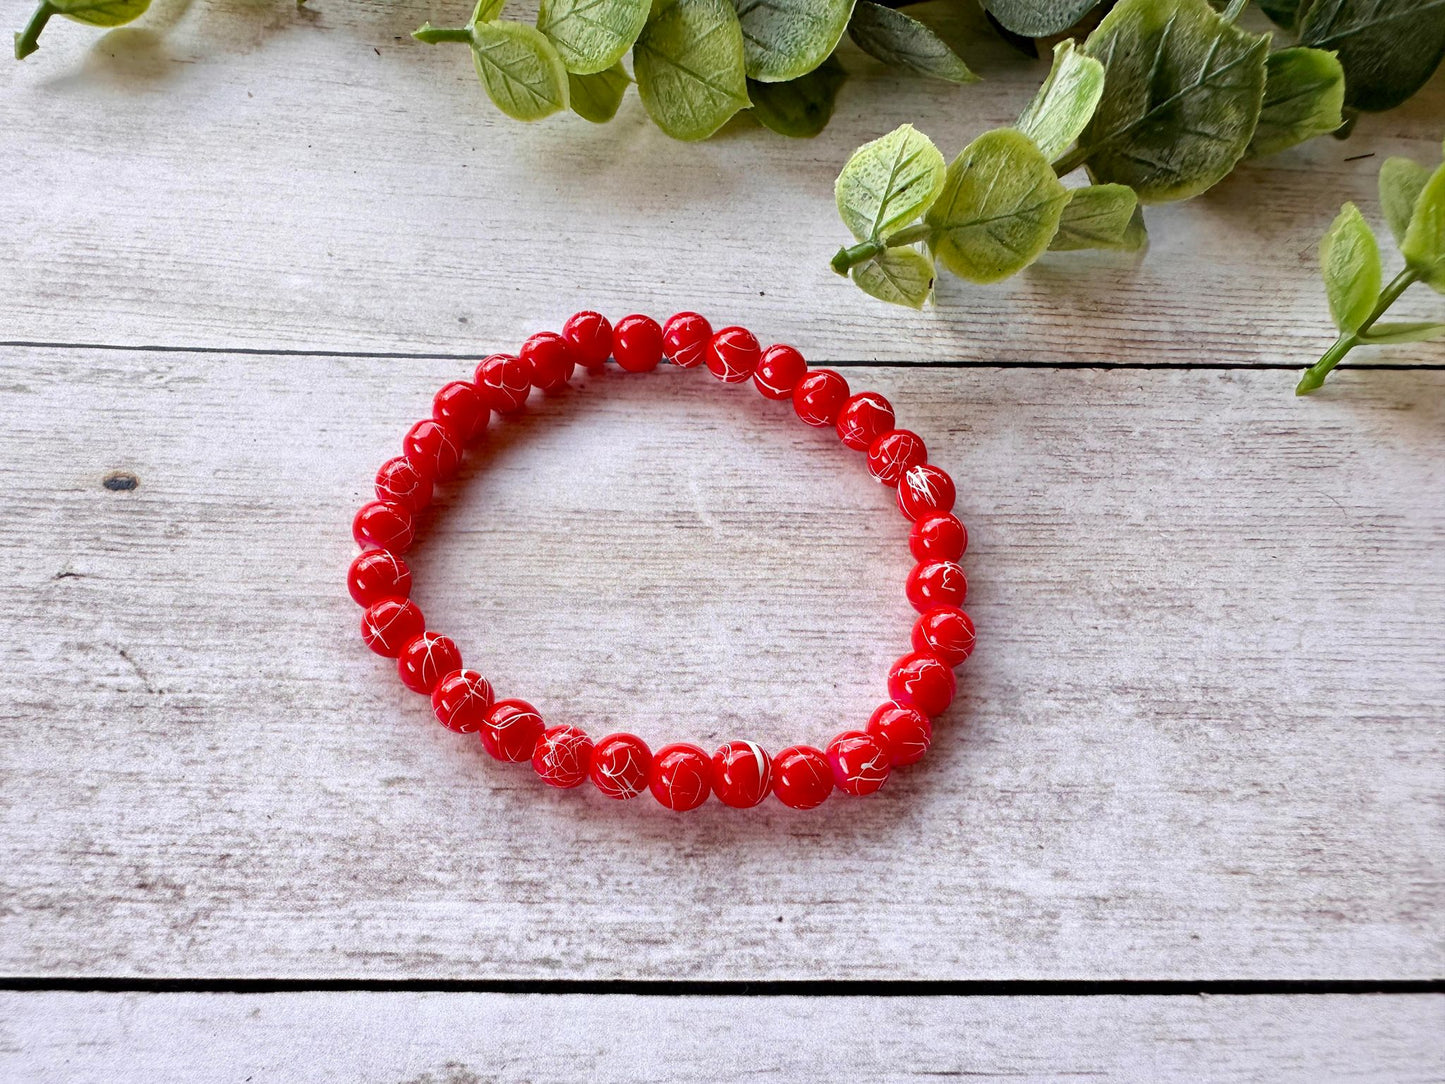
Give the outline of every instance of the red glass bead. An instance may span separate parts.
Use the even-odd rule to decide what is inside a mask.
[[[748,808],[756,805],[766,798],[771,788],[771,761],[767,754],[757,743],[749,741],[731,741],[720,747],[713,755],[711,776],[712,790],[723,803],[735,808]]]
[[[811,370],[796,383],[793,395],[794,408],[799,418],[809,425],[822,428],[835,425],[842,407],[849,395],[849,389],[846,379],[832,370]]]
[[[711,760],[703,749],[695,745],[679,743],[665,746],[654,754],[649,772],[649,789],[660,804],[673,811],[689,811],[703,804],[708,798],[710,791]]]
[[[386,598],[368,607],[362,618],[361,627],[363,640],[371,650],[384,657],[397,658],[408,644],[425,631],[425,621],[421,610],[412,601],[395,598]]]
[[[967,530],[957,518],[949,513],[936,513],[920,517],[914,523],[910,532],[909,543],[911,553],[918,561],[958,561],[966,551],[968,540]]]
[[[461,668],[462,662],[460,651],[455,643],[448,637],[427,631],[406,644],[398,657],[398,671],[404,685],[413,691],[429,695],[445,675]]]
[[[924,612],[912,630],[912,642],[916,651],[933,654],[948,665],[957,667],[970,656],[975,646],[976,636],[972,621],[966,613],[955,605],[942,605]]]
[[[685,311],[675,314],[667,320],[663,328],[663,352],[674,364],[683,368],[691,368],[701,364],[712,336],[711,324],[699,314]]]
[[[460,467],[463,450],[463,442],[451,428],[433,419],[425,419],[413,425],[404,439],[403,448],[406,456],[418,469],[440,481],[445,481],[453,477]]]
[[[482,393],[473,383],[466,381],[452,381],[443,386],[434,396],[433,407],[433,418],[444,425],[464,443],[474,442],[485,430],[490,416],[490,408]]]
[[[826,750],[835,783],[839,789],[852,796],[866,796],[879,790],[887,781],[891,768],[891,754],[883,744],[873,735],[860,731],[846,731],[838,735],[829,742]]]
[[[875,710],[866,727],[867,732],[882,743],[889,752],[893,766],[910,765],[923,759],[931,745],[933,731],[930,719],[915,708],[888,702]]]
[[[924,464],[909,468],[899,481],[897,496],[899,508],[908,519],[915,520],[935,512],[949,512],[953,507],[956,497],[954,483],[946,472],[930,464]]]
[[[358,510],[353,521],[353,538],[363,548],[373,547],[396,553],[403,553],[409,548],[414,540],[413,522],[410,514],[405,507],[392,502],[379,500],[367,503]]]
[[[541,332],[526,340],[520,352],[521,358],[531,366],[531,379],[533,384],[544,391],[551,392],[560,389],[572,376],[576,361],[571,348],[566,339],[554,332]]]
[[[754,384],[762,395],[771,400],[784,400],[792,398],[795,387],[807,370],[806,362],[800,352],[788,345],[774,344],[761,354],[753,376]]]
[[[836,430],[841,441],[849,448],[866,452],[878,437],[893,430],[895,417],[891,403],[883,396],[874,392],[863,392],[849,397],[840,410],[836,423]]]
[[[601,370],[613,351],[613,327],[605,317],[595,311],[581,311],[570,317],[563,326],[562,334],[571,348],[576,361],[591,371]]]
[[[413,582],[409,568],[401,558],[391,552],[377,549],[364,552],[354,559],[348,571],[348,588],[352,597],[358,604],[367,607],[385,598],[405,599],[409,594]]]
[[[661,360],[663,349],[663,331],[654,320],[644,315],[632,314],[619,320],[613,332],[613,355],[620,368],[628,372],[645,372],[654,370]]]
[[[807,746],[792,746],[778,753],[772,764],[773,792],[780,802],[791,808],[802,810],[815,808],[828,798],[834,786],[833,773],[829,762],[823,751]]]
[[[742,327],[732,326],[719,331],[711,338],[705,359],[709,371],[716,377],[726,383],[739,383],[747,380],[753,375],[761,354],[760,344],[751,332]]]
[[[430,504],[433,487],[433,479],[404,456],[398,456],[389,460],[379,468],[375,480],[375,491],[378,499],[398,504],[414,513],[422,510]]]
[[[869,448],[867,457],[868,469],[875,479],[886,485],[896,485],[908,469],[926,462],[927,453],[925,443],[915,433],[905,430],[894,430],[877,438]]]
[[[476,733],[483,727],[493,706],[494,693],[490,684],[477,670],[457,669],[443,676],[432,691],[431,698],[434,713],[441,724],[451,730],[460,733]]]
[[[546,729],[538,740],[532,756],[533,767],[541,780],[551,786],[565,789],[579,786],[587,777],[593,750],[593,743],[585,732],[575,727],[563,725]]]
[[[967,579],[961,567],[953,562],[934,561],[920,563],[909,573],[906,584],[906,595],[913,607],[921,613],[940,605],[959,606],[965,601],[967,592]]]
[[[522,410],[531,390],[532,369],[530,364],[519,357],[503,354],[493,354],[479,364],[475,373],[475,383],[491,409],[500,414],[511,414]]]
[[[595,742],[589,772],[590,779],[602,794],[609,798],[623,800],[634,798],[647,787],[652,756],[647,744],[633,734],[620,733],[607,736]]]
[[[952,669],[937,657],[929,653],[915,652],[900,658],[890,667],[888,675],[888,689],[890,698],[900,705],[911,706],[932,718],[947,709],[956,691],[956,682]]]
[[[530,760],[545,729],[541,715],[530,703],[517,699],[506,699],[494,703],[478,733],[484,749],[495,759],[509,763],[517,763]]]

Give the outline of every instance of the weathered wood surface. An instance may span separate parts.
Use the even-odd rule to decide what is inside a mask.
[[[360,644],[341,578],[350,555],[349,518],[375,469],[457,363],[10,349],[0,354],[0,453],[8,466],[0,507],[0,973],[34,975],[565,978],[1424,978],[1442,973],[1445,558],[1442,372],[1356,372],[1319,398],[1294,400],[1288,372],[849,369],[856,386],[882,389],[960,480],[980,646],[928,761],[868,801],[835,800],[815,814],[710,807],[690,817],[547,788],[431,722],[427,706]],[[415,553],[419,603],[504,693],[532,698],[550,718],[663,739],[819,740],[868,714],[907,629],[905,525],[854,457],[752,392],[672,369],[637,379],[610,372],[499,430]],[[102,488],[112,470],[136,475],[135,491]]]
[[[1056,254],[1011,283],[981,290],[945,278],[939,310],[920,317],[867,299],[827,268],[844,234],[833,206],[832,180],[855,146],[909,120],[931,133],[949,158],[984,127],[1012,122],[1047,68],[1020,64],[1000,41],[979,40],[966,53],[986,81],[963,88],[891,74],[855,51],[834,123],[815,141],[790,141],[741,121],[705,145],[674,144],[647,121],[634,94],[615,123],[599,128],[569,115],[529,126],[506,120],[484,99],[463,49],[425,46],[407,37],[423,20],[460,21],[470,5],[432,0],[213,0],[161,0],[137,26],[104,34],[56,20],[34,57],[0,65],[0,340],[458,353],[495,349],[584,305],[620,312],[695,307],[811,344],[820,359],[1308,364],[1333,337],[1314,259],[1319,237],[1347,198],[1378,222],[1374,178],[1388,153],[1437,160],[1445,110],[1445,76],[1396,113],[1364,117],[1348,143],[1326,139],[1246,166],[1202,199],[1149,211],[1153,247],[1141,264],[1119,255]],[[1442,364],[1445,346],[1420,344],[1360,354],[1360,360]],[[1429,318],[1439,299],[1425,291],[1403,303],[1401,318]]]

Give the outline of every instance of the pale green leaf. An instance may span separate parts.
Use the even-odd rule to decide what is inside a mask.
[[[836,204],[840,215],[854,237],[859,240],[878,239],[913,221],[933,203],[944,183],[945,165],[943,157],[929,138],[906,123],[883,137],[863,145],[849,159],[838,176],[835,186]]]
[[[1331,313],[1340,331],[1355,332],[1373,309],[1381,289],[1382,272],[1378,247],[1372,233],[1357,207],[1352,203],[1346,203],[1319,245],[1319,259]]]
[[[1055,174],[1049,162],[1030,139],[1014,129],[994,129],[976,138],[948,168],[943,189],[924,218],[931,231],[929,242],[935,257],[954,273],[975,283],[992,283],[1020,271],[1042,254],[1055,234],[1069,194]]]
[[[933,261],[926,255],[908,247],[896,247],[882,252],[854,268],[851,273],[854,282],[869,295],[890,303],[921,309],[932,292],[934,280]]]
[[[973,82],[978,78],[944,40],[928,26],[904,13],[868,0],[859,0],[848,24],[849,37],[865,52],[886,64],[955,83]]]
[[[1312,0],[1301,21],[1299,35],[1300,44],[1337,52],[1346,76],[1345,104],[1355,110],[1378,111],[1396,107],[1423,86],[1445,55],[1445,0]]]
[[[52,7],[60,14],[72,20],[86,24],[101,27],[113,27],[123,25],[136,19],[148,9],[151,0],[51,0]]]
[[[1387,223],[1398,246],[1403,243],[1409,223],[1420,194],[1431,176],[1428,168],[1408,158],[1400,157],[1391,157],[1384,162],[1379,172],[1379,195]]]
[[[499,17],[505,5],[506,0],[478,0],[469,25],[492,21]]]
[[[566,108],[568,104],[567,72],[555,48],[546,37],[532,26],[510,21],[476,23],[472,29],[472,53],[477,73],[492,100],[502,112],[518,120],[536,120]]]
[[[1445,338],[1445,323],[1429,322],[1388,322],[1380,321],[1372,325],[1369,332],[1360,336],[1362,342],[1372,345],[1383,345],[1429,341]]]
[[[1018,35],[1031,38],[1050,37],[1071,29],[1102,0],[984,0],[984,6],[1004,28]]]
[[[748,91],[755,117],[770,130],[794,138],[810,138],[820,133],[831,118],[837,93],[848,75],[836,58],[830,56],[815,70],[797,79],[774,83],[748,82]]]
[[[1141,228],[1142,221],[1136,226],[1137,197],[1131,188],[1122,185],[1108,184],[1073,189],[1060,217],[1058,229],[1049,245],[1049,250],[1064,251],[1084,249],[1118,249],[1132,251],[1141,247],[1147,239]]]
[[[1400,248],[1408,266],[1417,272],[1422,280],[1438,291],[1445,293],[1445,162],[1434,171],[1420,192]]]
[[[537,17],[537,26],[554,44],[570,72],[584,76],[604,71],[619,61],[632,46],[647,20],[650,10],[650,0],[542,0]]]
[[[855,0],[733,0],[742,29],[747,77],[767,83],[795,79],[816,68],[836,47],[848,24]]]
[[[1121,0],[1088,38],[1084,52],[1105,64],[1105,90],[1092,120],[1080,139],[1080,157],[1085,158],[1095,180],[1129,184],[1144,202],[1184,199],[1202,192],[1227,175],[1244,152],[1254,132],[1263,98],[1269,36],[1249,33],[1223,20],[1205,0]]]
[[[593,123],[605,123],[615,116],[631,79],[619,61],[610,68],[601,72],[584,75],[568,74],[570,107],[576,114]]]
[[[1017,128],[1031,138],[1050,161],[1058,158],[1078,137],[1088,124],[1093,115],[1104,89],[1104,68],[1100,62],[1079,52],[1073,40],[1069,39],[1054,45],[1052,70],[1038,92],[1018,120]]]
[[[1247,153],[1254,156],[1271,154],[1338,129],[1343,122],[1342,111],[1345,89],[1344,73],[1336,57],[1322,50],[1306,48],[1288,48],[1269,54],[1266,71],[1267,77],[1261,113]]]
[[[669,135],[680,140],[700,140],[712,134],[733,115],[750,104],[746,90],[741,28],[730,0],[655,0],[652,12],[634,48],[634,71],[642,101],[652,119]]]

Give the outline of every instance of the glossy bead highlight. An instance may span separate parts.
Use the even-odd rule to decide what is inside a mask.
[[[771,789],[771,761],[768,755],[757,743],[749,741],[731,741],[720,747],[714,754],[712,760],[711,782],[713,791],[723,803],[735,808],[748,808],[756,805],[766,798]]]
[[[958,607],[965,601],[967,593],[967,579],[961,567],[950,561],[933,561],[918,564],[909,574],[905,587],[907,598],[916,610],[923,613],[938,606]]]
[[[593,373],[601,369],[612,355],[614,346],[614,329],[608,320],[599,313],[585,309],[573,315],[563,325],[562,336],[567,342],[577,363]]]
[[[403,684],[412,691],[430,696],[433,690],[444,676],[460,668],[462,664],[461,654],[456,644],[448,637],[426,630],[403,647],[398,659],[398,671]]]
[[[811,370],[799,380],[794,389],[793,400],[796,415],[808,425],[821,428],[835,425],[842,407],[849,395],[849,388],[846,380],[839,374],[831,370]]]
[[[663,350],[662,330],[655,321],[644,315],[632,314],[619,320],[613,331],[613,355],[619,367],[625,371],[636,373],[653,371],[661,361]]]
[[[403,443],[403,449],[407,458],[421,471],[440,481],[446,481],[455,476],[460,466],[463,452],[463,442],[449,427],[429,417],[418,422],[408,431]]]
[[[529,703],[519,699],[505,699],[494,703],[478,733],[484,749],[494,758],[505,763],[518,763],[531,760],[537,744],[545,729],[541,714]]]
[[[363,548],[377,548],[393,553],[402,553],[409,549],[415,539],[411,514],[400,504],[379,500],[363,505],[355,515],[352,528],[354,540]]]
[[[893,430],[895,417],[891,403],[883,396],[874,392],[862,392],[847,399],[840,409],[836,423],[836,431],[843,444],[852,449],[866,452],[877,438]]]
[[[956,682],[952,669],[937,657],[929,653],[915,652],[901,657],[890,667],[888,678],[889,697],[898,704],[913,707],[932,718],[946,710],[952,700],[956,690]]]
[[[931,653],[948,665],[957,667],[971,655],[976,641],[975,629],[969,616],[955,605],[943,605],[929,610],[922,615],[914,625],[911,640],[916,651]]]
[[[741,383],[753,376],[760,357],[761,349],[757,339],[745,328],[733,326],[721,329],[711,338],[705,358],[705,362],[711,374],[726,383]]]
[[[383,657],[396,658],[409,643],[425,631],[425,621],[422,612],[412,601],[388,597],[368,607],[363,616],[361,626],[363,640],[370,649]]]
[[[594,745],[588,777],[603,795],[614,800],[626,800],[635,797],[647,788],[652,756],[647,744],[633,734],[619,733],[600,738]]]
[[[866,732],[882,743],[888,751],[894,766],[910,765],[921,760],[931,747],[933,730],[930,718],[915,708],[888,702],[876,709],[866,727]]]
[[[967,550],[968,538],[967,529],[952,513],[933,513],[921,517],[915,521],[911,529],[909,539],[910,552],[919,561],[949,561],[958,562]]]
[[[876,480],[883,484],[892,486],[897,484],[906,471],[925,462],[927,455],[925,443],[916,434],[906,430],[894,430],[877,438],[868,449],[867,462],[869,471]]]
[[[804,810],[816,808],[828,798],[834,788],[833,772],[826,754],[822,751],[810,746],[791,746],[779,752],[772,762],[773,793],[781,803],[793,809]]]
[[[553,787],[568,789],[578,786],[587,778],[593,751],[593,743],[583,730],[570,726],[557,726],[545,730],[537,742],[532,758],[533,768],[542,781]]]
[[[541,332],[534,335],[523,344],[519,356],[531,366],[531,379],[534,386],[546,392],[554,392],[562,388],[572,376],[576,362],[571,348],[566,339],[554,332]]]
[[[420,512],[430,504],[433,490],[433,479],[405,456],[398,456],[387,461],[379,469],[375,478],[375,491],[378,499],[400,505],[412,513]]]
[[[412,577],[408,566],[400,557],[386,550],[372,549],[361,554],[353,560],[348,571],[348,589],[353,599],[361,606],[368,607],[385,598],[403,599],[408,598],[412,583]]]
[[[486,723],[494,702],[494,694],[490,683],[476,670],[456,669],[443,676],[432,691],[431,699],[434,715],[444,727],[458,733],[478,733]]]
[[[891,754],[877,738],[863,731],[845,731],[829,741],[826,752],[836,786],[845,793],[854,796],[864,796],[877,792],[887,781],[891,768]]]
[[[774,401],[790,400],[798,382],[807,371],[806,362],[801,353],[791,346],[776,343],[761,354],[753,376],[754,385],[764,397]]]
[[[923,516],[950,511],[955,503],[956,495],[954,484],[947,473],[929,463],[910,467],[898,481],[897,498],[899,509],[908,519],[916,521]]]
[[[465,444],[474,442],[485,432],[490,416],[490,408],[483,394],[473,383],[466,381],[452,381],[442,387],[436,394],[433,401],[433,418],[452,432]]]
[[[676,365],[682,368],[692,368],[702,363],[712,335],[712,329],[708,321],[697,313],[684,311],[676,314],[667,320],[663,328],[663,354]]]
[[[663,747],[654,754],[649,773],[649,788],[655,799],[666,808],[679,812],[689,811],[703,804],[711,792],[711,759],[701,747],[686,743],[677,743]]]
[[[516,356],[503,354],[494,354],[483,360],[476,369],[474,381],[490,409],[504,415],[517,413],[523,408],[532,388],[532,367],[528,362]]]

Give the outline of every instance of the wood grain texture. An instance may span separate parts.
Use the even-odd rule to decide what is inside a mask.
[[[1423,978],[1441,974],[1445,603],[1441,372],[1349,372],[1328,394],[1298,402],[1284,372],[848,369],[855,386],[881,389],[961,483],[973,612],[982,638],[929,759],[868,801],[835,800],[813,815],[709,807],[689,817],[540,786],[527,768],[493,764],[474,741],[446,732],[356,636],[357,612],[343,589],[351,510],[455,363],[8,349],[0,357],[0,452],[8,466],[0,510],[0,973],[42,975],[718,978]],[[855,458],[749,390],[671,370],[590,380],[501,429],[432,519],[414,559],[420,605],[506,695],[525,695],[551,719],[662,740],[818,741],[867,717],[909,629],[904,523]],[[113,470],[135,475],[134,491],[103,488]]]
[[[1243,167],[1201,200],[1149,210],[1153,247],[1141,263],[1124,254],[1053,254],[1012,282],[983,289],[945,278],[939,309],[921,316],[868,299],[827,268],[845,233],[833,207],[833,180],[852,149],[908,120],[931,134],[949,158],[984,128],[1013,122],[1048,68],[1023,63],[996,38],[980,38],[965,53],[986,81],[964,87],[893,74],[849,47],[845,61],[853,71],[830,128],[814,141],[791,141],[741,121],[703,145],[672,143],[647,121],[634,93],[607,127],[562,115],[529,127],[503,118],[487,101],[461,48],[424,46],[406,36],[423,21],[459,18],[427,0],[234,0],[161,0],[138,25],[105,34],[57,21],[28,61],[0,64],[0,263],[0,340],[464,353],[495,350],[586,305],[612,314],[697,308],[721,320],[765,327],[819,359],[1309,364],[1334,337],[1314,260],[1318,241],[1344,200],[1355,200],[1378,225],[1375,177],[1386,154],[1438,160],[1445,76],[1397,112],[1363,117],[1348,143],[1326,139]],[[1445,364],[1445,346],[1432,343],[1357,352],[1360,361]],[[1438,318],[1439,298],[1420,288],[1406,295],[1399,318]]]

